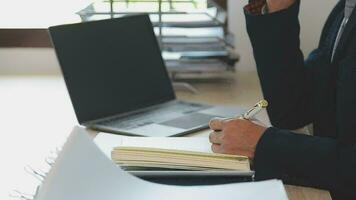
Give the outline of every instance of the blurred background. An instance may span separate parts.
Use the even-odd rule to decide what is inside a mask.
[[[16,32],[7,33],[5,29],[44,29],[51,25],[75,22],[81,21],[80,16],[76,13],[84,9],[93,2],[89,0],[63,0],[59,1],[51,0],[24,0],[12,1],[1,0],[0,13],[0,74],[58,74],[59,68],[55,58],[54,51],[50,48],[36,48],[36,46],[47,46],[41,43],[46,39],[41,31],[37,32],[33,31],[28,34],[23,33],[22,38],[15,37]],[[236,53],[238,53],[241,59],[237,64],[237,68],[244,70],[255,70],[255,64],[251,52],[251,48],[245,27],[245,21],[242,9],[248,0],[219,0],[219,5],[226,6],[227,14],[227,27],[230,32],[234,34],[235,38],[234,44]],[[301,22],[301,40],[303,53],[307,54],[316,46],[319,38],[322,26],[328,14],[338,0],[315,0],[313,1],[302,1],[300,18]],[[187,4],[177,3],[181,6],[175,5],[177,9],[184,10],[188,8],[191,9],[191,5]],[[7,41],[10,36],[24,41]],[[204,7],[204,1],[199,1],[198,8]],[[26,45],[26,41],[37,40],[32,42],[32,44]],[[153,6],[157,2],[150,2]],[[143,7],[147,7],[146,3]]]
[[[0,199],[9,199],[9,191],[17,189],[31,194],[40,182],[24,171],[24,166],[29,165],[45,170],[44,158],[55,151],[56,147],[62,145],[73,126],[77,123],[60,71],[58,63],[47,33],[47,28],[54,25],[102,19],[144,12],[149,13],[169,72],[177,90],[178,97],[201,101],[214,104],[220,103],[247,106],[262,97],[249,39],[246,32],[243,8],[248,2],[244,0],[144,0],[118,0],[114,1],[104,0],[99,1],[81,0],[0,0],[0,137],[0,178]],[[327,15],[338,0],[302,0],[300,17],[301,27],[301,47],[305,56],[315,48]],[[220,101],[209,98],[210,87],[222,91]],[[208,92],[199,94],[201,89]]]

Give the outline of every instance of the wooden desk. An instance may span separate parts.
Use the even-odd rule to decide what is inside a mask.
[[[25,191],[31,191],[33,184],[38,182],[23,172],[23,166],[27,165],[40,166],[43,164],[43,160],[54,147],[62,145],[69,134],[76,120],[72,106],[63,81],[62,77],[58,76],[48,76],[24,77],[22,76],[10,77],[1,76],[0,79],[0,97],[1,101],[0,108],[1,112],[0,116],[0,120],[6,122],[2,124],[2,131],[6,136],[0,140],[0,147],[6,150],[0,152],[3,163],[0,173],[0,184],[4,190],[0,190],[0,199],[4,199],[8,198],[8,192],[15,188],[22,189],[16,187],[20,179]],[[238,75],[232,77],[228,80],[209,83],[201,81],[193,84],[201,92],[196,95],[187,92],[177,92],[178,98],[183,99],[214,104],[236,105],[249,106],[262,97],[258,80],[255,72],[238,72]],[[293,200],[306,200],[331,199],[328,192],[309,188],[290,186],[286,186],[289,197]],[[190,136],[201,137],[208,134],[208,131],[193,134]]]

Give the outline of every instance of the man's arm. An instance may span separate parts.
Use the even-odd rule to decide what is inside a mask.
[[[279,178],[283,180],[287,183],[314,187],[331,190],[338,196],[342,195],[346,197],[352,196],[356,196],[353,191],[356,187],[356,144],[350,145],[340,144],[337,140],[312,136],[297,134],[288,131],[275,128],[269,128],[263,135],[258,144],[255,152],[254,163],[256,174],[256,179],[261,180],[275,178]]]
[[[238,119],[230,120],[215,119],[210,122],[210,127],[213,131],[210,135],[210,140],[214,152],[244,155],[250,157],[254,162],[254,168],[256,172],[256,179],[261,180],[275,178],[279,178],[289,183],[328,189],[342,199],[356,199],[356,169],[356,144],[346,145],[341,143],[335,139],[307,136],[276,128],[265,128],[252,122]],[[320,59],[318,50],[314,51],[304,64],[302,53],[299,48],[299,24],[298,19],[299,1],[288,8],[272,14],[255,16],[248,14],[246,15],[248,29],[254,49],[255,56],[264,94],[271,104],[269,113],[273,123],[278,126],[290,129],[296,128],[312,121],[312,92],[310,86],[312,80],[311,73],[308,72],[308,68],[319,63]]]
[[[311,68],[320,63],[319,50],[314,51],[305,62],[300,48],[299,34],[300,28],[298,19],[299,7],[299,0],[296,3],[286,9],[266,15],[254,15],[250,13],[246,13],[247,26],[250,37],[265,98],[270,101],[269,113],[272,123],[280,128],[293,129],[313,121],[312,98],[312,78]],[[350,145],[345,145],[334,139],[301,135],[285,130],[274,128],[270,128],[260,137],[254,153],[254,165],[257,180],[261,180],[273,178],[279,178],[288,183],[328,189],[342,199],[353,199],[356,195],[353,190],[356,186],[356,144]]]
[[[308,61],[305,65],[303,55],[300,49],[300,42],[299,38],[300,28],[298,18],[300,0],[297,1],[286,9],[279,10],[270,14],[264,15],[260,15],[252,14],[246,11],[246,18],[247,28],[251,41],[264,96],[270,103],[268,110],[269,117],[274,126],[287,129],[298,129],[312,122],[313,120],[312,97],[312,88],[311,84],[312,80],[311,74],[308,70]],[[312,55],[310,62],[318,58]]]
[[[333,196],[342,199],[356,199],[356,194],[354,190],[356,187],[356,144],[349,145],[343,144],[334,139],[297,134],[289,131],[276,128],[266,128],[247,120],[237,119],[213,119],[210,123],[210,128],[214,131],[210,134],[209,139],[212,144],[212,150],[216,153],[230,154],[247,156],[254,161],[255,176],[256,180],[274,179],[276,178],[281,179],[286,183],[327,189],[333,192]]]

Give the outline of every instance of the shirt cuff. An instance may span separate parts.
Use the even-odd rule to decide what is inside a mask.
[[[262,11],[266,4],[266,0],[250,0],[250,3],[244,7],[245,12],[246,12],[252,15],[260,15],[264,13]]]
[[[267,3],[265,4],[264,5],[261,10],[261,13],[262,15],[269,14],[269,11]]]

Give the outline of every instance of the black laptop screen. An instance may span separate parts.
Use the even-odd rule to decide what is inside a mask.
[[[175,98],[171,83],[164,64],[158,44],[153,31],[151,23],[147,15],[139,15],[129,17],[76,24],[56,26],[50,28],[51,39],[56,51],[57,55],[74,108],[79,122],[81,123],[130,111],[171,100]]]

